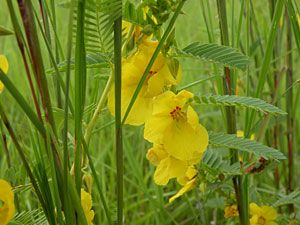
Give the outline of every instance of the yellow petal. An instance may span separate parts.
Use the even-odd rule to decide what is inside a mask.
[[[132,59],[134,60],[123,60],[122,67],[122,88],[126,88],[128,86],[134,86],[131,88],[136,88],[142,76],[143,70],[137,65],[136,60]]]
[[[261,208],[255,203],[250,203],[250,214],[253,215],[258,214],[256,215],[261,215]]]
[[[196,185],[196,178],[193,179],[187,183],[173,196],[169,199],[169,203],[173,202],[176,199],[180,197],[187,192],[193,189]]]
[[[0,55],[0,69],[5,73],[3,74],[7,74],[9,67],[9,65],[7,59],[4,55]],[[0,93],[3,91],[4,87],[3,83],[0,81]]]
[[[177,178],[177,182],[181,185],[184,185],[196,176],[198,172],[195,168],[194,166],[189,166],[184,176],[180,177]]]
[[[150,162],[152,164],[156,166],[160,163],[161,159],[162,160],[169,156],[168,155],[164,149],[162,145],[154,144],[154,146],[150,149],[148,151],[146,157]]]
[[[144,138],[149,141],[153,143],[162,143],[163,139],[164,133],[167,127],[173,122],[171,118],[168,116],[150,116],[148,120],[147,119],[145,123],[144,134]],[[155,106],[156,105],[152,106],[155,107]]]
[[[169,91],[167,91],[162,94],[154,98],[153,103],[153,110],[152,115],[154,116],[158,115],[163,116],[161,115],[170,117],[170,113],[176,106],[177,102],[175,102],[176,98],[176,96],[173,92]],[[183,106],[185,102],[184,102],[179,106]]]
[[[208,140],[208,136],[206,131],[200,124],[195,131],[191,125],[185,122],[173,122],[165,131],[162,144],[163,143],[166,150],[169,154],[178,159],[183,160],[193,160],[197,159],[200,160],[204,151],[206,150]]]
[[[242,130],[238,130],[237,133],[237,137],[242,137],[243,139],[244,135],[244,132]]]
[[[143,97],[145,90],[143,87],[139,94],[124,124],[128,124],[138,126],[143,124],[148,119],[151,114],[152,110],[152,98],[149,98]],[[130,102],[135,90],[135,88],[129,87],[121,89],[121,93],[122,97],[121,102],[121,110],[122,118],[123,118]],[[111,90],[108,95],[108,109],[114,117],[115,113],[115,99],[114,85],[113,85]]]
[[[146,39],[146,40],[141,43],[138,47],[138,50],[136,54],[136,62],[137,62],[139,67],[143,69],[143,73],[151,58],[158,44],[158,42],[156,41],[150,41]],[[153,71],[159,71],[163,66],[165,62],[165,60],[164,56],[160,53],[159,53],[151,69]]]
[[[0,55],[0,67],[2,71],[6,74],[7,74],[9,67],[8,61],[6,57],[4,55]]]
[[[165,63],[163,67],[155,74],[150,77],[147,83],[148,85],[148,89],[147,91],[148,95],[153,97],[158,95],[160,94],[166,89],[173,85],[177,84],[178,82],[172,75],[167,63]]]
[[[88,225],[92,225],[94,223],[92,223],[94,216],[94,211],[92,209],[92,199],[91,194],[87,192],[83,189],[81,189],[81,202],[84,213],[87,220]]]
[[[161,160],[156,169],[154,176],[154,180],[157,185],[166,185],[170,179],[182,176],[184,175],[188,167],[187,163],[183,161],[175,159],[176,158],[170,157],[168,157],[162,160]]]
[[[177,95],[177,98],[181,100],[184,100],[186,103],[186,101],[194,96],[193,93],[190,92],[185,90],[180,91]]]
[[[263,214],[263,216],[268,220],[275,220],[277,217],[277,213],[275,209],[269,206],[262,206],[262,209],[261,207]]]
[[[2,206],[0,208],[0,225],[6,225],[13,217],[15,212],[14,197],[14,196],[11,185],[7,182],[4,180],[0,179],[0,201],[2,202]]]
[[[258,217],[259,219],[258,215],[253,215],[250,220],[250,225],[259,225],[258,222]]]

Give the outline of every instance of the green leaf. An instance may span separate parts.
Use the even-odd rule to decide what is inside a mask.
[[[45,135],[45,129],[43,125],[37,116],[26,101],[23,96],[14,85],[12,81],[5,75],[1,69],[0,70],[0,80],[11,94],[23,110],[32,123],[39,131],[42,135]]]
[[[266,159],[283,160],[287,158],[279,151],[273,148],[264,145],[255,141],[249,139],[241,138],[237,137],[235,134],[231,134],[217,133],[210,131],[209,134],[209,141],[210,145],[218,147],[225,147],[227,148],[239,150],[245,152],[251,153],[259,157],[262,157]]]
[[[292,192],[287,195],[285,195],[283,196],[272,205],[274,207],[278,207],[283,205],[294,204],[298,204],[299,206],[300,200],[300,191],[298,190],[293,192]]]
[[[86,54],[86,65],[87,69],[95,69],[110,68],[109,65],[108,61],[107,63],[107,58],[111,58],[112,56],[112,54],[93,53],[90,53]],[[64,61],[57,65],[59,72],[66,72],[67,68],[67,61]],[[73,58],[70,63],[71,70],[74,70],[75,66],[75,59]],[[49,74],[54,74],[55,72],[55,68],[51,68],[46,71]]]
[[[44,213],[43,213],[42,209],[33,209],[35,210],[28,211],[24,211],[19,213],[15,216],[14,220],[9,223],[11,225],[29,225],[42,224],[46,224],[47,220]]]
[[[241,175],[242,173],[239,162],[236,163],[231,165],[230,164],[228,161],[225,161],[223,160],[221,154],[220,156],[220,151],[213,149],[209,149],[205,151],[202,161],[202,165],[206,165],[204,166],[212,173],[216,175],[220,173],[222,173],[226,175]]]
[[[7,29],[0,25],[0,36],[10,35],[14,34],[14,32]]]
[[[112,52],[113,48],[113,24],[114,20],[122,14],[122,2],[118,0],[105,0],[99,1],[91,0],[87,0],[85,9],[84,30],[84,36],[87,53]],[[76,24],[74,24],[73,31],[74,38],[76,35]],[[75,22],[77,17],[77,10],[74,10],[74,14]],[[105,61],[112,61],[112,55],[108,55],[109,57]]]
[[[234,68],[238,68],[244,70],[246,69],[250,61],[248,57],[244,55],[236,49],[231,47],[227,46],[218,45],[213,43],[206,44],[202,44],[198,42],[195,42],[182,49],[181,53],[185,54],[186,55],[196,57],[194,58],[210,61]]]
[[[264,113],[268,113],[276,115],[286,115],[286,112],[273,105],[268,103],[263,100],[256,98],[242,96],[228,95],[221,95],[223,96],[216,95],[213,95],[209,96],[195,96],[194,98],[196,103],[201,104],[209,104],[221,106],[239,106],[248,108],[263,112]]]

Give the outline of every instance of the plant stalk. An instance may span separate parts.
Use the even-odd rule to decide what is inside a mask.
[[[114,61],[115,83],[115,140],[116,151],[117,171],[117,224],[122,225],[123,223],[123,166],[123,151],[122,132],[122,128],[121,105],[121,73],[122,69],[121,67],[122,51],[122,15],[114,21]]]
[[[292,114],[293,110],[293,90],[294,89],[290,88],[293,84],[293,65],[292,44],[292,33],[290,21],[287,9],[286,10],[285,15],[287,28],[286,39],[286,53],[287,51],[286,63],[287,68],[286,75],[286,89],[288,89],[287,93],[286,94],[286,106],[287,118],[286,116],[287,122],[287,138],[288,160],[288,177],[287,181],[286,190],[287,194],[292,192],[294,188],[294,156],[293,158],[294,153],[293,148],[294,150],[294,123]],[[294,206],[295,205],[292,204],[288,205],[290,214],[294,212]]]
[[[236,197],[239,213],[240,225],[249,225],[248,192],[248,176],[236,176],[232,178],[235,191]],[[229,40],[226,9],[226,4],[225,0],[217,0],[218,13],[219,17],[219,22],[221,34],[221,44],[229,46]],[[225,107],[225,111],[227,127],[227,133],[232,134],[236,134],[236,112],[235,107]],[[224,94],[230,95],[235,94],[235,88],[233,80],[232,71],[227,67],[225,67],[224,70],[223,84],[224,88]],[[230,149],[230,154],[231,164],[239,162],[239,156],[237,151]]]

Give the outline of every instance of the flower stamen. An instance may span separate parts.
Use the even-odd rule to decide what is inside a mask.
[[[185,113],[181,111],[182,108],[178,106],[176,106],[176,107],[172,112],[171,110],[170,114],[174,121],[175,120],[177,121],[184,118],[185,117]]]

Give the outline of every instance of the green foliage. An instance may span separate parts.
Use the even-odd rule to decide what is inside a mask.
[[[300,203],[300,191],[298,190],[296,190],[286,195],[280,196],[280,200],[279,198],[274,204],[273,202],[273,207],[277,207],[285,205],[294,204],[298,205],[299,207]]]
[[[0,25],[0,36],[11,35],[15,33],[6,28]]]
[[[209,170],[212,174],[219,175],[217,174],[221,173],[225,175],[241,175],[242,173],[240,168],[240,164],[238,162],[231,165],[230,164],[227,160],[224,160],[218,151],[218,149],[207,149],[209,150],[205,151],[202,161],[202,165],[200,166],[205,166],[205,168]]]
[[[98,52],[107,53],[111,53],[113,49],[113,23],[115,19],[122,14],[122,2],[117,0],[104,0],[100,1],[90,0],[86,0],[84,28],[86,49],[87,53],[100,53]],[[108,61],[112,61],[111,55],[106,55]],[[78,11],[74,10],[74,17],[77,18],[77,12]],[[74,31],[76,31],[76,24],[74,24]],[[76,36],[76,32],[74,32],[74,36]]]
[[[231,106],[244,107],[265,113],[269,113],[275,115],[284,115],[287,113],[275,106],[268,103],[263,100],[257,98],[241,96],[229,95],[217,96],[219,95],[212,95],[210,96],[195,96],[195,102],[199,104],[208,104],[220,106]]]
[[[231,47],[219,45],[212,43],[206,44],[202,44],[198,42],[195,42],[182,49],[182,51],[179,51],[184,55],[194,57],[194,58],[209,61],[216,63],[222,64],[222,65],[240,69],[245,70],[249,64],[249,58],[238,51],[238,50]]]
[[[29,225],[46,224],[47,221],[42,209],[35,209],[33,210],[19,213],[15,216],[14,220],[9,223],[11,225]]]
[[[240,138],[238,137],[234,134],[228,134],[218,133],[210,131],[209,134],[209,144],[213,146],[220,147],[224,147],[250,153],[253,154],[258,157],[262,157],[266,159],[283,160],[287,158],[279,151],[273,148],[264,145],[255,141],[249,140],[251,139]]]

